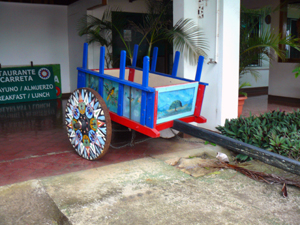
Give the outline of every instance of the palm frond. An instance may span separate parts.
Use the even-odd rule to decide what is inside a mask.
[[[173,41],[174,48],[179,51],[183,53],[186,58],[194,65],[196,64],[199,56],[202,55],[206,57],[207,55],[205,51],[208,49],[208,45],[207,41],[204,37],[204,32],[190,19],[181,19],[174,25],[173,29],[165,30],[165,35],[172,44]]]

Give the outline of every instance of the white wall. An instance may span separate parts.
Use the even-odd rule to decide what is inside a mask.
[[[67,32],[67,6],[57,6],[41,4],[9,3],[0,2],[0,63],[4,66],[30,65],[30,61],[33,61],[33,64],[61,64],[62,91],[63,93],[70,92],[69,71],[69,64]]]
[[[243,87],[246,88],[264,87],[268,87],[269,83],[269,67],[257,67],[254,69],[258,72],[258,76],[259,76],[256,80],[254,76],[249,73],[243,75],[243,76],[240,80],[240,84],[245,83],[243,82],[248,82],[252,85],[248,87]]]
[[[81,67],[82,65],[83,45],[87,38],[78,36],[78,22],[83,16],[87,14],[88,7],[89,8],[103,3],[101,0],[80,0],[68,6],[68,19],[67,17],[68,25],[68,32],[69,54],[69,59],[70,81],[70,90],[72,91],[77,88],[77,67]]]
[[[201,115],[207,118],[207,123],[200,126],[214,130],[216,126],[224,124],[226,118],[233,118],[237,117],[238,96],[238,82],[239,60],[239,30],[240,0],[224,0],[204,1],[204,18],[199,19],[197,14],[198,8],[198,0],[174,0],[174,23],[180,18],[192,18],[203,30],[209,46],[208,56],[204,63],[201,81],[209,83],[209,86],[207,86]],[[182,73],[186,78],[195,79],[196,66],[192,66],[185,62],[184,65],[180,65],[178,74]],[[209,57],[218,64],[207,64]],[[218,2],[219,16],[217,19],[217,4]]]

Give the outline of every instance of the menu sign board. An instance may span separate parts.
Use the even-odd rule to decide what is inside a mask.
[[[54,77],[53,72],[51,66],[37,66],[35,67],[24,67],[8,68],[4,68],[0,69],[0,104],[4,104],[8,103],[19,102],[36,101],[41,100],[56,99],[56,87],[54,81]]]

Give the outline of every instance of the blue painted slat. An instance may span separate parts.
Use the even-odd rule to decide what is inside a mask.
[[[123,84],[119,84],[119,88],[118,99],[118,109],[117,113],[119,116],[123,116],[123,105],[124,101],[123,97],[124,93],[124,86]]]
[[[120,64],[119,77],[122,81],[123,80],[125,79],[125,75],[126,59],[126,51],[122,50],[124,51],[121,51]]]
[[[103,99],[103,91],[104,83],[103,78],[99,78],[99,88],[98,92]]]
[[[149,57],[147,56],[145,56],[143,60],[143,75],[142,86],[144,87],[148,87],[149,75]],[[141,125],[145,125],[146,121],[146,115],[147,97],[147,93],[144,91],[142,91],[141,106],[141,116],[140,123]]]
[[[158,47],[154,47],[153,52],[153,54],[151,64],[151,70],[149,71],[154,72],[156,71],[157,58],[158,54]]]
[[[200,82],[202,70],[203,66],[204,58],[203,56],[199,56],[197,68],[195,79],[195,81],[196,81]]]
[[[100,74],[104,74],[105,56],[105,47],[103,46],[101,46],[100,51],[100,55],[99,68],[99,72]]]
[[[145,56],[143,60],[143,77],[142,84],[144,87],[148,87],[149,77],[149,57],[147,56]]]
[[[178,68],[180,56],[180,52],[178,51],[176,51],[173,65],[172,73],[172,77],[176,77],[177,75]]]
[[[132,62],[132,66],[135,67],[136,67],[137,58],[138,52],[138,47],[140,47],[136,44],[137,45],[134,45],[133,57]]]
[[[149,128],[154,128],[154,111],[155,97],[155,93],[147,93],[147,104],[146,108],[147,106],[146,113],[146,126],[151,127]]]
[[[117,114],[120,116],[123,116],[123,112],[124,94],[124,84],[119,83],[118,103],[118,110]],[[121,80],[125,80],[125,76],[126,58],[126,51],[121,51],[120,63],[119,78]]]
[[[77,88],[87,87],[86,86],[86,74],[83,72],[78,71],[77,82]]]
[[[87,66],[88,62],[87,64],[88,60],[88,43],[84,43],[83,54],[83,58],[82,67],[85,69],[87,69]]]
[[[141,114],[140,123],[141,125],[145,125],[146,123],[146,115],[147,111],[146,113],[147,97],[147,93],[144,91],[142,91],[141,102]]]
[[[100,48],[100,53],[99,68],[99,72],[100,74],[104,74],[105,60],[105,48],[106,47],[102,46]],[[99,93],[102,98],[103,96],[103,91],[104,83],[103,78],[99,77],[99,88],[98,93]]]
[[[78,67],[77,70],[81,72],[89,74],[106,79],[116,82],[126,85],[142,90],[146,92],[155,92],[155,89],[151,87],[145,87],[137,83],[132,82],[125,80],[120,80],[119,78],[111,76],[112,75],[102,74],[101,74],[97,72],[85,69]]]

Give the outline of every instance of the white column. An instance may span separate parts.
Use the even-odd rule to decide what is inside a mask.
[[[173,11],[174,9],[173,16],[173,22],[174,26],[181,18],[187,19],[185,18],[190,18],[194,20],[195,24],[198,24],[198,20],[197,17],[198,13],[197,9],[198,5],[198,0],[174,0],[173,3]],[[183,77],[194,80],[195,79],[196,67],[189,64],[189,63],[184,57],[182,52],[181,55],[178,70],[178,75],[179,77]]]
[[[201,115],[207,118],[207,123],[200,126],[213,130],[219,125],[223,125],[227,118],[237,118],[239,73],[239,44],[240,22],[240,0],[204,0],[202,4],[204,7],[204,17],[200,19],[198,16],[198,0],[173,0],[173,16],[174,24],[181,18],[192,18],[199,27],[203,30],[208,43],[209,50],[207,52],[208,56],[204,63],[201,81],[209,84],[206,89]],[[185,60],[181,60],[177,74],[186,78],[194,79],[196,66],[192,66]],[[218,62],[215,64],[207,64],[209,57]],[[219,15],[217,13],[219,8]]]
[[[238,105],[238,98],[239,76],[239,59],[240,27],[240,0],[220,0],[220,11],[220,43],[219,60],[221,68],[221,72],[218,76],[219,80],[218,86],[219,90],[218,96],[219,100],[217,106],[220,111],[219,116],[218,114],[220,124],[223,124],[227,118],[232,118],[237,117]]]

